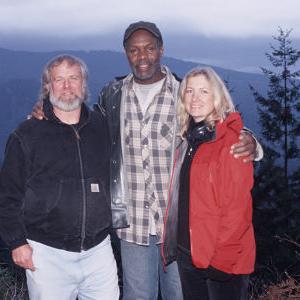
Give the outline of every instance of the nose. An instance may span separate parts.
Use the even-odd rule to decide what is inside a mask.
[[[64,79],[63,86],[65,88],[69,88],[70,84],[69,80],[67,78],[65,81]]]
[[[199,100],[201,100],[205,98],[205,94],[204,94],[203,90],[199,89],[200,90],[196,90],[193,95],[193,99],[194,101]]]
[[[141,60],[146,58],[147,54],[145,49],[141,49],[138,53],[138,58]]]
[[[193,94],[192,100],[195,101],[197,101],[202,98],[202,94],[203,95],[201,91],[195,91]]]

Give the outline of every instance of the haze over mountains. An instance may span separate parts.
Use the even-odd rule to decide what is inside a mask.
[[[14,51],[0,48],[0,101],[1,105],[0,114],[0,162],[3,157],[4,147],[9,134],[21,121],[25,120],[37,98],[40,86],[40,77],[43,67],[47,61],[56,55],[67,52],[64,51],[42,52]],[[99,50],[101,51],[67,51],[72,54],[81,58],[87,63],[90,72],[89,81],[89,85],[91,94],[90,101],[91,104],[97,101],[97,94],[102,87],[116,76],[126,75],[129,71],[127,61],[123,53],[111,51]],[[262,75],[251,73],[244,73],[215,67],[215,69],[223,79],[229,82],[229,86],[233,91],[232,95],[235,103],[243,115],[245,125],[259,134],[259,128],[257,124],[257,120],[256,104],[253,97],[248,88],[249,83],[264,93],[266,90],[266,80]],[[162,61],[181,78],[188,70],[200,64],[171,58],[166,56]]]
[[[264,54],[270,51],[270,44],[276,43],[271,36],[234,37],[208,36],[201,35],[194,33],[176,30],[174,33],[163,32],[165,55],[170,57],[213,65],[234,70],[248,72],[260,73],[259,66],[267,66],[269,63]],[[17,50],[22,50],[38,52],[44,52],[69,49],[78,50],[109,50],[123,52],[122,37],[123,39],[123,31],[112,31],[112,32],[100,34],[87,34],[76,36],[53,33],[49,33],[33,34],[29,32],[15,33],[4,34],[0,32],[0,47]],[[291,35],[294,47],[300,49],[300,37],[294,37],[295,30]],[[274,27],[274,34],[277,35],[277,27]]]

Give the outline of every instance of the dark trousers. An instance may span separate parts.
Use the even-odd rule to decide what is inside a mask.
[[[248,300],[248,289],[249,275],[236,275],[228,274],[210,267],[209,269],[199,269],[193,266],[191,256],[179,251],[178,252],[177,260],[184,298],[186,300]]]

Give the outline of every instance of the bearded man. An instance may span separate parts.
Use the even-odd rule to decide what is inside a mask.
[[[45,118],[42,122],[32,118],[24,122],[11,134],[7,144],[4,160],[0,175],[0,235],[12,252],[13,261],[26,270],[27,281],[30,299],[100,299],[115,300],[119,298],[117,270],[109,235],[112,221],[109,194],[109,163],[110,151],[108,131],[105,122],[99,113],[90,111],[84,102],[88,97],[87,78],[87,66],[79,59],[69,55],[60,55],[52,60],[45,66],[42,77],[41,96]]]

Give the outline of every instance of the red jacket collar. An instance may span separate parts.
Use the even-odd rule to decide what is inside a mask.
[[[242,128],[243,128],[243,123],[240,114],[236,112],[232,112],[234,113],[230,113],[227,118],[224,121],[220,122],[222,121],[217,122],[216,127],[216,140],[218,140],[222,138],[228,130],[228,129],[234,132],[238,135],[239,135]]]

